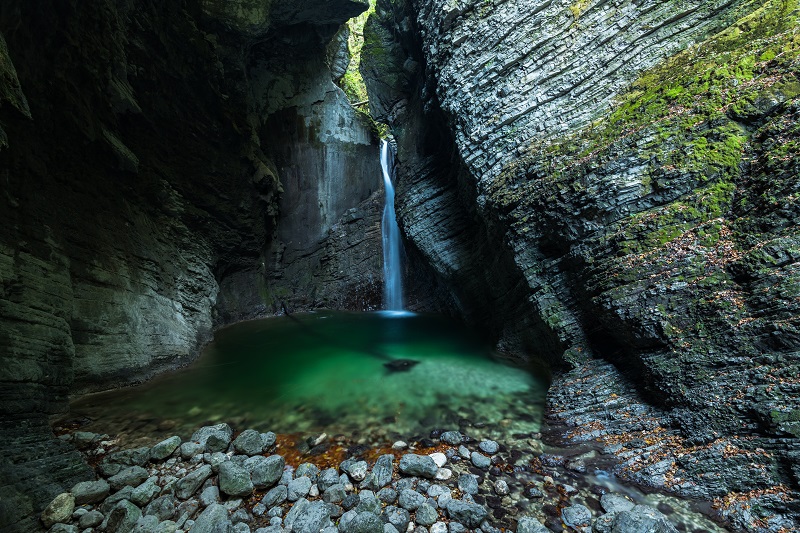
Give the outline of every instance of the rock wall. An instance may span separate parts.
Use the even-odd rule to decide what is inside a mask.
[[[643,398],[659,406],[664,427],[679,427],[683,447],[669,455],[670,474],[698,484],[697,494],[740,502],[738,526],[758,529],[764,521],[775,527],[796,513],[798,435],[796,429],[798,374],[796,244],[794,120],[798,90],[796,4],[792,2],[659,2],[553,1],[425,2],[384,0],[368,27],[370,51],[363,65],[376,115],[387,121],[399,139],[401,161],[410,162],[399,195],[401,226],[469,317],[481,313],[502,324],[515,324],[522,313],[537,333],[530,337],[497,335],[502,348],[520,357],[547,359],[591,373],[591,358],[605,358],[627,375]],[[735,435],[730,453],[757,456],[767,475],[756,477],[725,475],[726,462],[699,459],[711,445],[724,448]],[[559,421],[581,412],[584,380],[557,379]],[[766,494],[778,495],[784,509],[746,515],[741,510]],[[582,436],[607,425],[598,413],[596,419],[575,418]],[[488,270],[477,287],[460,283],[457,272]],[[413,132],[438,128],[450,133],[415,145]],[[504,299],[485,298],[486,293],[502,283],[509,288]],[[638,453],[660,457],[644,446]]]
[[[380,215],[370,192],[379,157],[370,124],[348,105],[323,60],[327,44],[344,21],[367,8],[362,2],[242,2],[191,1],[167,7],[149,0],[87,2],[4,2],[0,8],[0,167],[2,186],[0,217],[0,428],[3,438],[0,466],[0,529],[13,526],[29,532],[39,527],[30,512],[88,473],[73,449],[53,439],[46,418],[65,409],[68,395],[142,380],[160,371],[189,363],[218,324],[274,311],[270,278],[294,275],[287,263],[269,263],[274,239],[285,239],[283,227],[292,226],[289,201],[305,193],[289,182],[291,165],[304,161],[302,186],[318,182],[319,195],[302,201],[309,210],[332,189],[339,195],[322,218],[308,218],[298,226],[315,258],[293,267],[307,276],[288,300],[360,308],[375,304],[363,280],[379,271],[376,229]],[[289,114],[299,119],[278,129],[276,123]],[[317,299],[313,292],[325,290],[329,298]]]

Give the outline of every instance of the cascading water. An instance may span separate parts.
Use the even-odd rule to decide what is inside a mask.
[[[382,222],[383,264],[385,303],[386,310],[393,311],[403,311],[401,265],[401,244],[399,228],[397,223],[394,205],[394,189],[391,178],[392,170],[392,153],[389,144],[386,140],[381,140],[380,156],[385,192],[385,205]]]

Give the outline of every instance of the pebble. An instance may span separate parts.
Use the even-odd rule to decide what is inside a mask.
[[[427,526],[431,526],[438,518],[438,513],[436,509],[427,503],[423,503],[416,511],[415,516],[415,522],[420,525]]]
[[[48,528],[57,523],[67,522],[70,519],[75,508],[75,497],[70,493],[61,493],[54,498],[41,514],[40,518],[45,527]]]
[[[465,459],[469,459],[471,455],[471,452],[464,445],[460,445],[458,449],[458,452],[461,457]]]
[[[447,457],[442,453],[437,452],[428,455],[433,459],[436,466],[440,468],[444,466],[447,462]]]
[[[448,480],[452,477],[453,473],[451,469],[447,468],[440,468],[437,472],[435,476],[436,481],[437,480]]]
[[[463,436],[460,432],[456,431],[446,431],[439,436],[441,441],[451,445],[460,445],[463,440]]]
[[[235,452],[249,456],[254,456],[261,453],[264,447],[261,435],[259,432],[251,429],[246,429],[239,434],[233,442],[233,447]]]
[[[485,470],[489,468],[491,464],[490,459],[484,455],[478,452],[472,452],[470,458],[473,465],[478,468]]]
[[[367,474],[368,470],[368,464],[364,461],[359,461],[352,464],[347,467],[347,471],[351,478],[356,482],[364,480]]]
[[[407,510],[411,511],[415,510],[425,502],[425,497],[421,494],[411,489],[404,489],[399,494],[398,502],[399,506]]]
[[[484,452],[491,455],[496,454],[499,450],[499,445],[496,441],[490,440],[483,440],[478,445],[479,449]]]
[[[495,493],[501,496],[509,495],[510,490],[507,482],[501,479],[495,482],[494,487]]]
[[[635,505],[635,504],[623,496],[618,494],[608,493],[601,496],[600,503],[603,510],[607,513],[626,511],[631,510]]]
[[[472,474],[461,474],[458,479],[458,487],[461,492],[465,494],[477,494],[479,489],[478,481],[476,476]]]
[[[574,528],[580,528],[589,526],[592,518],[591,511],[586,507],[580,504],[576,504],[571,506],[570,506],[563,509],[561,514],[563,522],[568,526]]]
[[[547,528],[536,519],[532,517],[523,517],[519,519],[516,533],[551,533],[549,529]]]
[[[407,448],[408,448],[408,444],[406,442],[402,441],[397,441],[393,443],[392,448],[394,450],[403,450]]]
[[[200,495],[199,500],[202,506],[206,507],[214,503],[219,503],[220,499],[219,487],[211,485],[203,489]]]
[[[311,479],[304,476],[295,479],[289,482],[287,488],[287,499],[290,501],[295,501],[302,497],[304,497],[309,494],[310,489],[312,485]]]
[[[438,467],[433,459],[428,456],[422,456],[414,454],[404,454],[399,463],[399,471],[404,474],[429,478],[433,478],[438,470]]]

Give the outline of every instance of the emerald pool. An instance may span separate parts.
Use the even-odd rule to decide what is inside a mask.
[[[503,432],[532,433],[540,428],[547,382],[529,369],[505,364],[482,338],[459,323],[438,316],[397,312],[361,313],[322,311],[238,323],[220,330],[197,361],[189,367],[159,377],[139,386],[86,396],[72,403],[70,416],[90,421],[86,429],[134,439],[166,433],[188,435],[195,427],[224,420],[237,426],[284,433],[327,432],[379,442],[427,435],[432,429],[501,428]],[[416,362],[394,372],[385,364],[404,359]]]

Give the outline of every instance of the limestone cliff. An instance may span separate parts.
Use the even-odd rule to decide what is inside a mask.
[[[659,407],[663,428],[681,446],[648,448],[627,473],[634,480],[697,496],[721,498],[741,493],[719,505],[760,500],[760,514],[736,514],[738,526],[757,529],[764,523],[776,530],[798,511],[790,487],[798,485],[798,318],[796,181],[797,43],[796,3],[732,1],[639,2],[494,0],[475,2],[383,0],[369,24],[363,68],[376,116],[388,122],[399,139],[400,159],[407,167],[398,186],[401,220],[406,234],[471,318],[494,324],[501,348],[521,357],[545,357],[578,373],[557,381],[551,400],[551,416],[586,425],[570,435],[619,436],[610,422],[578,416],[594,396],[578,399],[585,383],[612,404],[620,394],[640,394]],[[607,382],[590,380],[591,358],[603,358],[617,365],[620,389],[601,393]],[[750,466],[728,469],[722,456],[750,457]],[[534,331],[535,335],[508,335],[507,328],[524,318],[529,325],[511,330]],[[638,417],[624,440],[649,423]],[[631,378],[638,393],[622,385]]]
[[[72,449],[52,439],[46,416],[64,410],[68,394],[132,382],[191,361],[216,325],[239,318],[268,314],[280,308],[273,280],[292,268],[305,272],[304,285],[278,295],[290,306],[332,305],[359,308],[377,305],[373,293],[364,295],[364,280],[379,273],[379,214],[370,193],[380,185],[377,145],[370,123],[348,105],[324,61],[326,46],[345,20],[366,9],[366,3],[354,1],[271,2],[195,0],[168,4],[146,0],[93,0],[89,2],[3,2],[0,8],[0,167],[2,174],[0,218],[0,419],[0,529],[14,523],[25,532],[37,529],[29,513],[88,472]],[[274,250],[290,237],[304,243],[291,251],[304,259],[273,260]],[[312,182],[318,194],[306,197],[303,188]],[[314,297],[319,286],[325,286],[330,298]],[[293,214],[291,202],[301,203],[300,215]],[[316,206],[323,197],[330,205]]]

